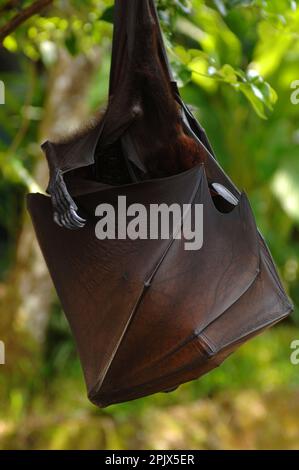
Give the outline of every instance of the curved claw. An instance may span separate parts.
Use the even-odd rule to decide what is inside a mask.
[[[69,214],[69,212],[66,212],[64,215],[64,219],[66,222],[66,228],[73,230],[77,229],[77,227],[73,222]]]
[[[53,219],[55,223],[61,227],[63,227],[62,223],[61,223],[59,214],[55,211],[54,211],[53,215]]]
[[[73,223],[68,213],[69,212],[67,212],[63,214],[63,220],[66,228],[71,229],[69,230],[73,230],[77,229],[77,226],[73,224]]]
[[[74,223],[73,222],[69,214],[70,213],[66,213],[62,215],[62,219],[63,217],[64,227],[70,230],[76,230],[80,228]]]
[[[239,202],[237,198],[224,186],[222,184],[216,183],[212,183],[212,186],[213,188],[216,192],[219,195],[224,199],[231,204],[235,206],[237,206]]]
[[[71,226],[70,228],[69,223],[65,216],[65,214],[61,214],[60,216],[60,220],[64,228],[71,229]]]
[[[75,219],[80,225],[81,223],[83,227],[84,226],[86,222],[86,219],[81,218],[78,214],[77,215],[76,209],[75,209],[71,207],[70,210],[70,212],[73,217],[73,219]]]
[[[78,229],[84,227],[84,224],[77,220],[77,216],[75,211],[71,209],[65,214],[65,218],[66,218],[68,222],[70,227],[73,229]]]
[[[84,227],[86,221],[77,215],[77,214],[74,209],[73,210],[72,208],[67,211],[66,211],[61,214],[55,211],[54,214],[54,222],[58,224],[61,228],[62,227],[72,230],[76,230]],[[85,222],[80,222],[83,221]]]

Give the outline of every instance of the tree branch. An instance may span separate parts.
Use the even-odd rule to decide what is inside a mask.
[[[20,4],[19,0],[7,0],[7,2],[3,5],[0,8],[0,13],[6,12],[16,8],[20,6]]]
[[[33,4],[22,10],[18,13],[1,28],[0,29],[0,48],[3,44],[3,41],[7,36],[13,32],[22,24],[28,19],[38,13],[53,2],[53,0],[36,0]]]

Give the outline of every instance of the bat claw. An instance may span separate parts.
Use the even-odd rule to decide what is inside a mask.
[[[67,222],[67,228],[71,230],[73,230],[77,229],[77,227],[74,223],[71,217],[69,212],[66,212],[64,216],[64,218]]]
[[[85,226],[84,225],[83,223],[77,221],[74,217],[74,213],[70,209],[62,214],[60,219],[62,222],[63,227],[64,227],[70,230],[77,230]]]
[[[61,214],[57,213],[59,212],[54,212],[54,222],[61,227],[68,228],[66,229],[73,230],[77,230],[84,227],[86,222],[86,220],[81,218],[72,207],[69,210],[64,212]]]
[[[55,223],[61,227],[63,227],[62,223],[61,223],[59,214],[55,211],[54,211],[53,215],[53,219]]]
[[[79,216],[73,208],[69,208],[71,209],[67,212],[67,217],[73,229],[77,229],[82,228],[86,225],[85,224],[86,221]]]
[[[61,214],[60,219],[64,228],[71,229],[73,228],[71,226],[68,219],[67,218],[65,213],[63,214]]]
[[[86,219],[81,218],[76,211],[77,211],[77,208],[75,208],[71,207],[70,209],[70,213],[73,217],[73,219],[83,226],[85,225],[86,221]]]

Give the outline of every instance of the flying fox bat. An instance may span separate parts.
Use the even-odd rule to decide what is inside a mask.
[[[184,125],[182,117],[182,106],[176,99],[176,92],[171,79],[169,67],[161,48],[161,34],[157,26],[156,12],[151,2],[138,2],[134,0],[129,2],[116,2],[116,18],[109,100],[107,110],[93,128],[60,142],[45,142],[42,146],[46,154],[50,169],[50,180],[48,191],[52,198],[55,222],[70,229],[83,227],[85,222],[77,213],[78,208],[67,188],[63,175],[86,165],[91,167],[89,172],[94,180],[108,184],[115,185],[174,175],[191,168],[205,161],[207,150],[202,143],[192,136]],[[124,44],[128,45],[122,50]]]
[[[265,242],[258,230],[246,195],[240,192],[218,163],[205,132],[181,98],[169,66],[153,0],[116,0],[113,46],[108,107],[103,116],[93,128],[64,142],[55,143],[47,141],[43,146],[50,168],[49,197],[39,194],[28,194],[28,205],[39,243],[76,340],[90,400],[98,406],[106,406],[162,391],[169,391],[190,380],[196,379],[216,367],[245,341],[284,318],[291,312],[292,306],[284,290]],[[195,251],[186,250],[184,237],[138,239],[120,238],[100,240],[95,237],[96,211],[99,203],[110,204],[117,214],[119,195],[126,196],[128,206],[138,203],[147,209],[151,204],[178,205],[180,209],[188,206],[194,221],[196,206],[203,206],[203,246]],[[178,227],[185,222],[183,214]]]

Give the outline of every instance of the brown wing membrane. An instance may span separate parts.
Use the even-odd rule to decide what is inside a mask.
[[[146,283],[163,257],[169,245],[169,240],[96,240],[95,227],[96,220],[94,216],[97,205],[103,202],[111,204],[117,208],[118,195],[126,195],[128,205],[138,201],[147,207],[151,204],[164,202],[169,205],[177,201],[180,205],[190,203],[194,190],[199,184],[196,170],[190,172],[162,181],[156,181],[120,188],[104,190],[75,198],[88,215],[86,227],[79,231],[73,232],[59,227],[52,221],[50,199],[41,195],[28,195],[28,204],[39,242],[45,255],[48,266],[65,311],[71,313],[69,321],[74,322],[73,314],[78,322],[77,328],[73,322],[75,335],[85,336],[79,348],[83,362],[88,369],[91,363],[100,361],[100,365],[96,367],[95,374],[99,375],[101,370],[105,370],[134,312],[135,307],[144,293]],[[96,328],[97,332],[94,344],[91,344],[91,334]],[[74,291],[80,293],[78,297],[73,295]],[[108,340],[106,332],[111,330]],[[79,246],[80,256],[77,255]]]
[[[291,312],[292,307],[288,300],[282,295],[279,287],[276,283],[272,270],[267,261],[267,255],[262,247],[261,258],[261,270],[256,281],[241,298],[228,309],[223,314],[200,333],[196,333],[196,315],[194,319],[194,332],[164,354],[160,351],[154,361],[151,356],[147,364],[139,364],[121,371],[116,361],[113,365],[102,388],[95,387],[90,394],[90,398],[94,403],[106,406],[110,404],[133,399],[163,390],[172,389],[185,382],[193,380],[205,374],[219,365],[242,344],[253,336],[286,317]],[[126,352],[130,341],[131,351],[137,351],[142,340],[145,351],[155,352],[149,344],[153,334],[153,329],[145,329],[140,337],[136,337],[133,324],[130,336],[119,349],[119,362],[127,363]],[[171,332],[171,328],[175,328],[174,323],[169,323],[164,334],[167,338]],[[157,327],[153,336],[156,338],[157,332]]]
[[[120,188],[96,191],[75,199],[88,214],[88,224],[79,233],[58,228],[52,221],[50,200],[44,196],[30,195],[28,204],[39,240],[55,285],[75,335],[91,399],[101,406],[176,386],[192,377],[202,375],[201,370],[217,365],[219,354],[286,315],[291,308],[269,268],[271,264],[258,240],[258,234],[246,196],[241,197],[239,204],[229,215],[218,212],[211,199],[204,170],[201,166],[172,178],[135,184]],[[96,206],[102,202],[111,203],[117,209],[118,195],[126,195],[128,205],[137,202],[147,207],[153,203],[204,204],[204,244],[201,250],[191,252],[184,249],[184,240],[97,240],[94,233],[96,221],[93,216]]]
[[[60,299],[76,340],[90,400],[99,406],[106,406],[162,391],[169,391],[212,370],[247,340],[287,316],[292,309],[266,244],[258,230],[246,195],[240,192],[218,163],[204,130],[182,100],[170,70],[153,0],[115,0],[115,21],[108,107],[103,117],[92,129],[68,141],[57,143],[47,141],[44,146],[50,169],[49,197],[38,194],[28,194],[28,205],[38,240]],[[203,206],[203,247],[194,251],[186,250],[186,239],[173,236],[167,239],[120,239],[98,240],[95,234],[97,206],[102,203],[110,204],[118,217],[118,196],[126,196],[127,205],[142,204],[149,215],[152,204],[179,205],[181,217],[176,226],[170,218],[170,233],[181,230],[186,219],[185,205],[189,204],[190,221],[195,225],[196,207]]]

